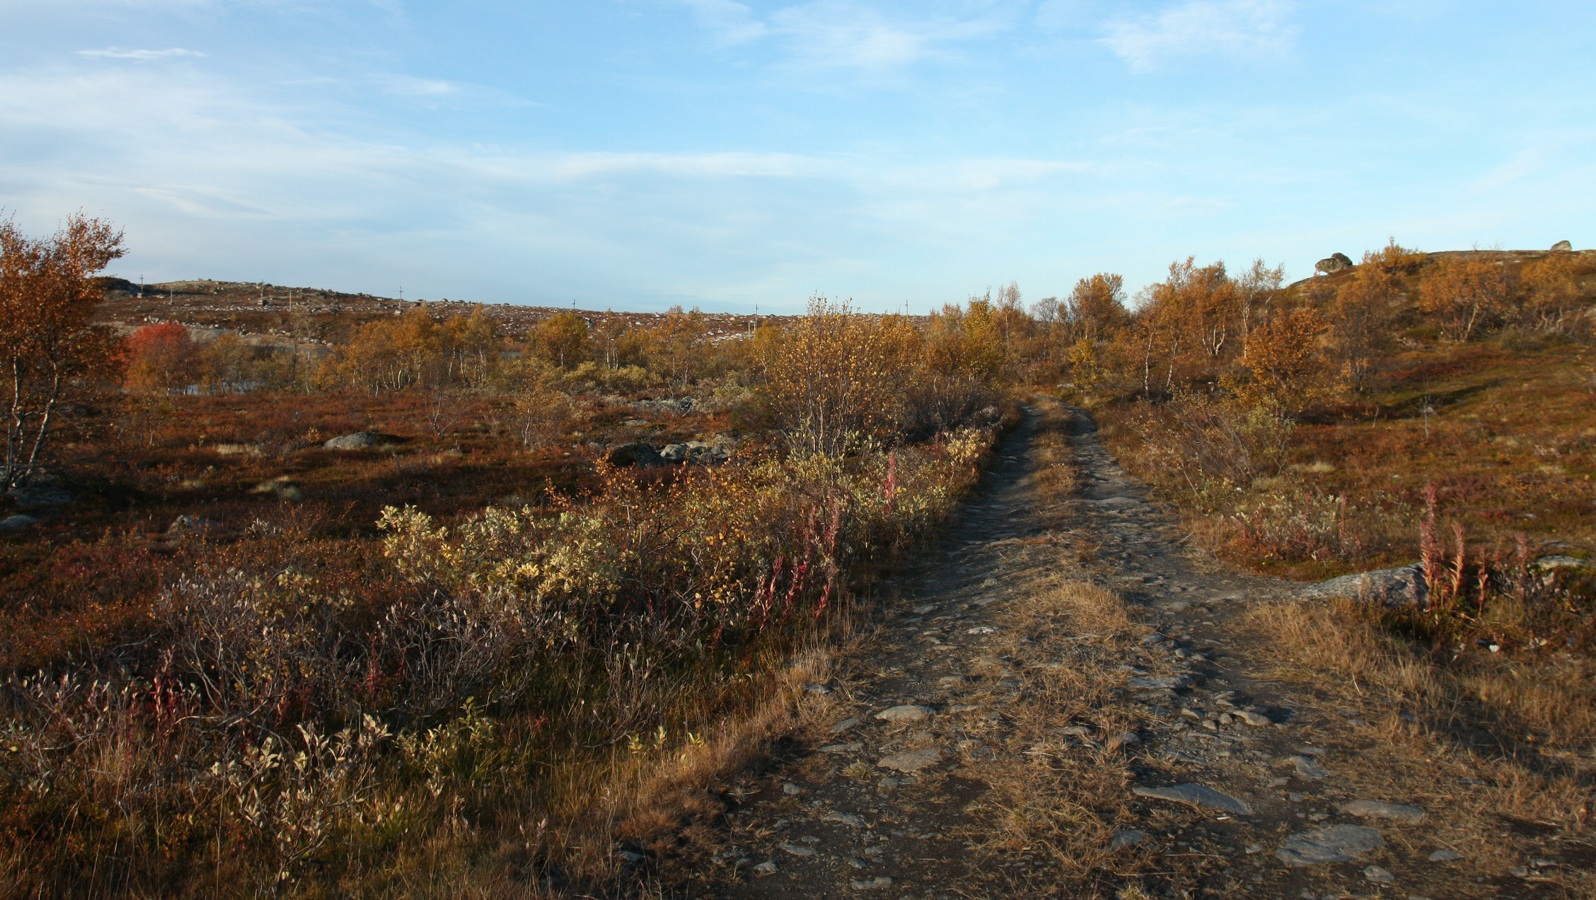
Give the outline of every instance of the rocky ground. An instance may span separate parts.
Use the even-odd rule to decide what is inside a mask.
[[[733,800],[710,879],[713,892],[729,897],[1205,896],[1336,897],[1576,896],[1589,885],[1593,854],[1588,835],[1491,813],[1493,786],[1454,757],[1425,759],[1369,721],[1372,698],[1358,686],[1288,678],[1249,620],[1249,611],[1289,594],[1289,584],[1226,571],[1183,545],[1171,517],[1109,457],[1084,412],[1057,407],[1035,411],[1002,448],[1003,457],[933,565],[898,584],[898,609],[829,682],[808,688],[824,727],[783,747],[762,771],[746,773],[726,789]],[[1040,492],[1035,444],[1050,422],[1067,423],[1079,488],[1051,499]]]

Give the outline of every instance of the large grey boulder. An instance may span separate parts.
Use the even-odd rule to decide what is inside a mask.
[[[1376,602],[1387,606],[1424,605],[1427,600],[1427,587],[1420,565],[1412,565],[1360,573],[1335,578],[1299,589],[1298,594],[1302,599],[1319,600],[1342,598]]]
[[[607,453],[606,460],[610,465],[618,467],[629,467],[633,466],[648,467],[661,465],[664,461],[659,451],[645,442],[631,442],[616,446]]]
[[[326,449],[337,450],[361,450],[392,446],[401,443],[403,439],[395,436],[378,432],[362,431],[339,436],[326,441],[323,445]]]
[[[30,527],[39,523],[39,519],[23,514],[16,514],[0,520],[0,532],[19,530]]]
[[[1343,253],[1337,252],[1315,264],[1315,271],[1322,274],[1333,274],[1353,267],[1353,261]]]
[[[1572,247],[1571,242],[1567,240],[1561,240],[1551,246],[1550,251],[1553,252],[1572,252]]]
[[[725,461],[730,458],[733,445],[727,438],[718,438],[713,441],[692,441],[668,444],[660,452],[661,459],[670,463],[690,463],[705,464]]]
[[[9,494],[15,505],[21,508],[46,508],[62,506],[72,503],[74,498],[70,492],[56,483],[49,475],[34,478],[25,484],[12,489]]]

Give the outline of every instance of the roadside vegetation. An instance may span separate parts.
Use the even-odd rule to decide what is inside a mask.
[[[1463,680],[1424,701],[1468,693],[1556,746],[1583,753],[1592,700],[1573,690],[1521,713],[1539,672],[1589,674],[1592,585],[1580,562],[1596,552],[1596,349],[1591,338],[1596,261],[1583,254],[1419,254],[1391,243],[1348,271],[1289,286],[1261,261],[1240,274],[1187,259],[1134,303],[1112,273],[1082,279],[1070,296],[1023,305],[1017,284],[922,317],[867,315],[817,297],[806,316],[730,321],[679,309],[653,317],[544,311],[531,320],[480,307],[329,298],[315,315],[206,283],[204,323],[182,302],[91,278],[121,252],[121,236],[99,221],[77,220],[45,242],[4,225],[0,333],[17,373],[0,540],[0,876],[19,893],[259,893],[610,892],[672,876],[653,866],[717,804],[705,785],[796,725],[804,685],[821,677],[831,648],[872,616],[870,586],[936,538],[1026,391],[1062,393],[1093,410],[1124,463],[1179,507],[1196,539],[1236,564],[1305,579],[1423,559],[1433,602],[1423,609],[1304,611]],[[1036,620],[1123,615],[1087,585],[1065,585],[1035,609]],[[1043,494],[1058,499],[1075,489],[1065,434],[1052,427],[1038,441]],[[1302,649],[1328,672],[1356,666]],[[1015,779],[1014,803],[1046,785]],[[1467,681],[1500,668],[1504,682]]]

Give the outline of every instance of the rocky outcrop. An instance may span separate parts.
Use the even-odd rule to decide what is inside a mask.
[[[344,435],[330,439],[323,444],[326,449],[337,450],[358,450],[373,449],[393,446],[402,443],[403,439],[396,436],[378,432],[364,431]]]
[[[1571,242],[1567,240],[1562,240],[1552,245],[1549,252],[1572,252],[1572,247]]]
[[[1419,564],[1360,573],[1335,578],[1299,589],[1298,594],[1302,599],[1321,600],[1341,598],[1354,599],[1380,603],[1387,606],[1399,606],[1411,604],[1423,605],[1427,599],[1427,587]]]
[[[612,447],[606,456],[606,460],[612,467],[648,467],[660,465],[664,462],[659,451],[644,442],[630,442]]]
[[[1317,262],[1315,266],[1315,271],[1322,274],[1331,274],[1352,268],[1354,264],[1350,258],[1343,253],[1337,252],[1330,256]]]
[[[730,458],[735,445],[733,439],[723,436],[717,436],[708,441],[697,440],[667,444],[661,449],[656,449],[650,444],[640,441],[618,445],[609,450],[606,459],[610,465],[619,467],[636,466],[654,466],[668,464],[710,464],[724,462]]]
[[[659,453],[664,462],[677,463],[707,463],[724,462],[730,458],[732,445],[729,440],[721,438],[711,441],[692,441],[668,444]]]

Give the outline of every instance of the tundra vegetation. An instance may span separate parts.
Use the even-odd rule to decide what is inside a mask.
[[[704,787],[714,773],[746,762],[792,725],[805,684],[825,668],[826,650],[872,616],[872,585],[932,540],[976,481],[996,435],[1026,392],[1064,393],[1095,412],[1125,464],[1178,505],[1199,541],[1236,564],[1308,579],[1423,558],[1436,602],[1426,609],[1358,614],[1345,621],[1438,660],[1484,641],[1521,663],[1590,658],[1590,583],[1530,568],[1543,551],[1589,555],[1596,546],[1596,355],[1592,346],[1592,259],[1582,254],[1422,254],[1391,243],[1350,269],[1286,287],[1279,267],[1182,261],[1133,303],[1109,272],[1026,307],[1016,284],[925,316],[869,315],[818,297],[804,316],[741,321],[729,332],[695,309],[651,318],[546,311],[531,322],[463,304],[349,305],[320,317],[246,297],[144,303],[139,320],[89,319],[121,238],[102,223],[75,219],[49,242],[3,227],[0,339],[28,377],[55,371],[49,389],[17,388],[21,443],[5,504],[35,517],[1,536],[0,875],[20,893],[428,893],[449,890],[573,893],[618,890],[644,874],[624,854],[667,850],[715,807]],[[32,314],[65,315],[60,353],[36,341]],[[353,431],[371,434],[369,450],[332,450],[324,442]],[[637,445],[680,451],[660,465]],[[1058,434],[1042,452],[1068,455]],[[240,324],[270,314],[272,330]],[[53,421],[37,428],[42,396]]]

